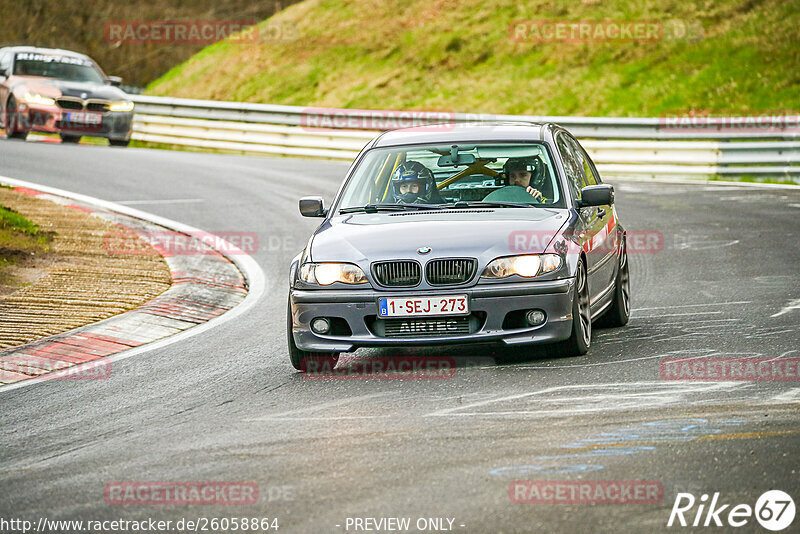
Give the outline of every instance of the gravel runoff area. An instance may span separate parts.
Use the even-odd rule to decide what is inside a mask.
[[[16,387],[21,381],[61,379],[110,379],[112,361],[106,357],[177,334],[218,317],[240,304],[248,294],[248,282],[236,265],[220,251],[220,246],[229,254],[243,253],[217,236],[197,230],[182,233],[137,217],[24,187],[16,187],[12,208],[40,224],[43,230],[59,232],[50,246],[54,248],[50,270],[25,289],[0,298],[0,338],[13,346],[0,347],[0,387]],[[44,208],[48,204],[67,211],[51,215]]]
[[[0,348],[15,346],[101,320],[137,307],[165,291],[171,286],[170,269],[162,256],[146,242],[117,225],[89,214],[85,208],[67,204],[65,199],[53,196],[35,197],[23,188],[12,189],[0,188],[0,204],[16,211],[39,226],[43,230],[55,233],[49,254],[51,261],[36,274],[33,282],[7,295],[0,296]],[[122,253],[109,246],[113,238],[125,233],[127,240],[136,240],[136,254]]]

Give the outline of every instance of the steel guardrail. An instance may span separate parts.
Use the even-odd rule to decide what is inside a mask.
[[[682,126],[669,118],[625,118],[526,116],[377,110],[330,109],[279,105],[170,98],[136,95],[131,97],[136,104],[134,139],[147,142],[237,152],[352,160],[362,147],[382,130],[411,123],[417,125],[447,122],[457,124],[493,121],[553,122],[561,125],[578,137],[604,175],[635,175],[738,176],[745,175],[771,177],[782,176],[800,182],[800,117],[790,115],[767,117],[767,128],[757,126],[766,121],[764,117],[712,118]]]

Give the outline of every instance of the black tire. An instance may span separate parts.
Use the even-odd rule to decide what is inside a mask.
[[[295,343],[292,332],[292,325],[291,304],[288,302],[287,311],[287,336],[288,348],[291,362],[294,368],[302,372],[330,372],[335,366],[339,357],[339,352],[314,352],[304,351],[298,348]]]
[[[620,327],[624,326],[629,322],[630,316],[630,283],[629,262],[627,256],[627,250],[624,244],[623,249],[615,282],[615,287],[613,300],[611,306],[603,315],[599,322],[603,327]]]
[[[9,139],[15,139],[24,140],[27,138],[28,132],[20,124],[16,101],[12,95],[9,100],[6,107],[6,117],[5,126],[6,134]]]
[[[560,356],[576,356],[586,354],[590,347],[592,326],[587,272],[583,260],[578,263],[576,274],[575,294],[573,299],[572,312],[573,319],[570,337],[566,340],[553,345],[553,354]]]
[[[64,134],[60,134],[61,139],[62,143],[71,144],[77,144],[81,140],[81,136]]]
[[[129,146],[130,140],[117,140],[109,139],[109,142],[110,146],[121,147],[127,147]]]

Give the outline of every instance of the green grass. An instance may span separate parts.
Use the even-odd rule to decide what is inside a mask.
[[[30,236],[35,236],[39,233],[39,229],[37,225],[15,211],[0,205],[0,229],[4,230],[21,232]]]
[[[392,3],[375,0],[307,0],[286,9],[260,25],[277,24],[293,29],[295,39],[254,44],[216,43],[165,74],[148,88],[148,94],[306,106],[378,109],[420,109],[459,112],[596,116],[660,116],[697,110],[726,114],[800,109],[800,3],[796,0],[702,0],[697,2],[604,0],[600,1],[536,0],[523,3],[513,0],[398,0]],[[663,23],[665,38],[650,42],[514,42],[508,31],[513,20],[567,20],[645,20]],[[688,38],[673,38],[678,20],[688,28]]]
[[[0,285],[6,285],[14,283],[6,271],[7,267],[18,264],[32,255],[48,252],[53,236],[53,232],[41,232],[38,226],[34,223],[15,211],[0,205]]]

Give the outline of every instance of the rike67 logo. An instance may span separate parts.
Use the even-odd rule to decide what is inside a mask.
[[[732,505],[728,503],[722,503],[719,492],[715,492],[709,503],[709,494],[702,494],[698,500],[692,493],[678,493],[668,520],[667,527],[678,526],[706,527],[711,526],[720,527],[726,525],[732,527],[741,527],[750,523],[753,517],[764,528],[771,531],[782,531],[793,523],[796,511],[793,499],[785,492],[778,490],[771,490],[764,493],[757,499],[754,508],[747,504]]]

